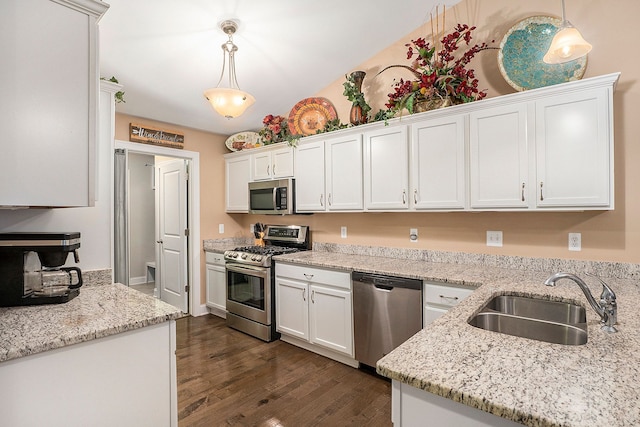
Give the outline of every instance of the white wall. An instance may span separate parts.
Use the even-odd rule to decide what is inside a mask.
[[[14,210],[0,210],[0,232],[81,232],[80,263],[75,264],[72,257],[68,257],[68,265],[74,265],[87,270],[95,269],[112,268],[111,240],[112,230],[112,205],[111,198],[114,119],[112,115],[113,108],[113,97],[110,90],[104,89],[114,85],[101,85],[100,97],[99,144],[97,152],[98,162],[97,180],[98,184],[97,195],[97,200],[94,207],[78,208],[38,209]],[[66,173],[63,169],[59,173]],[[63,187],[59,191],[66,191]]]
[[[129,219],[130,241],[130,284],[141,283],[140,279],[146,276],[146,262],[155,262],[155,195],[152,187],[154,170],[154,156],[134,153],[128,153],[129,181]]]

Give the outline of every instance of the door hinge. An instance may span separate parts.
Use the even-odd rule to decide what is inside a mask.
[[[185,289],[184,287],[186,293],[190,292],[189,291],[189,285],[185,285]]]
[[[184,230],[184,234],[187,238],[189,235],[189,230],[188,228]]]
[[[185,165],[185,180],[188,181],[189,181],[190,172],[189,165],[187,162]]]

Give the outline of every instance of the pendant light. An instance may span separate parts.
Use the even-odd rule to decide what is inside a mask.
[[[230,20],[226,20],[219,25],[224,33],[228,35],[228,41],[222,44],[223,56],[223,62],[222,71],[217,86],[204,92],[205,98],[209,101],[216,112],[229,119],[237,117],[243,114],[245,110],[255,102],[255,98],[247,92],[240,90],[236,76],[234,55],[238,48],[233,42],[232,36],[237,31],[237,22]],[[223,80],[227,62],[228,64],[228,77],[229,87],[220,87]]]
[[[548,64],[558,64],[571,61],[587,54],[592,49],[592,45],[585,41],[580,33],[565,17],[565,2],[562,0],[562,23],[558,31],[553,38],[552,42],[547,52],[543,57],[543,61]]]

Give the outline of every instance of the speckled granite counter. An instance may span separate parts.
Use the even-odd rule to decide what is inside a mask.
[[[0,308],[0,362],[18,358],[62,347],[160,323],[181,317],[183,313],[171,305],[120,284],[102,284],[90,283],[81,288],[79,296],[64,304],[60,304],[20,307]]]
[[[562,279],[555,288],[544,286],[543,281],[556,270],[530,271],[472,264],[429,262],[418,259],[403,259],[331,252],[310,251],[295,254],[276,256],[276,260],[319,267],[355,270],[469,285],[479,287],[471,296],[378,362],[377,369],[380,374],[415,387],[529,426],[640,426],[640,315],[637,308],[640,304],[640,291],[637,285],[637,265],[626,265],[622,274],[608,263],[578,263],[572,271],[586,280],[595,296],[599,295],[601,289],[595,280],[585,277],[580,267],[584,265],[599,273],[612,272],[611,276],[632,278],[604,278],[618,295],[618,334],[607,334],[599,329],[599,318],[575,283]],[[547,343],[486,331],[470,326],[467,322],[491,297],[502,294],[533,295],[548,299],[571,301],[586,307],[589,339],[585,346],[567,346]],[[549,265],[571,266],[570,261],[565,264],[550,261]]]
[[[239,246],[241,246],[253,244],[253,241],[249,238],[227,238],[223,239],[211,239],[203,240],[203,250],[209,252],[219,253],[223,253],[227,250],[231,250]]]

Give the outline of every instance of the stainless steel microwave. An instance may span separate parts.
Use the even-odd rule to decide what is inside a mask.
[[[295,213],[295,191],[294,187],[295,181],[293,178],[284,179],[252,182],[248,184],[249,192],[249,213],[254,214],[275,214],[282,215]]]

